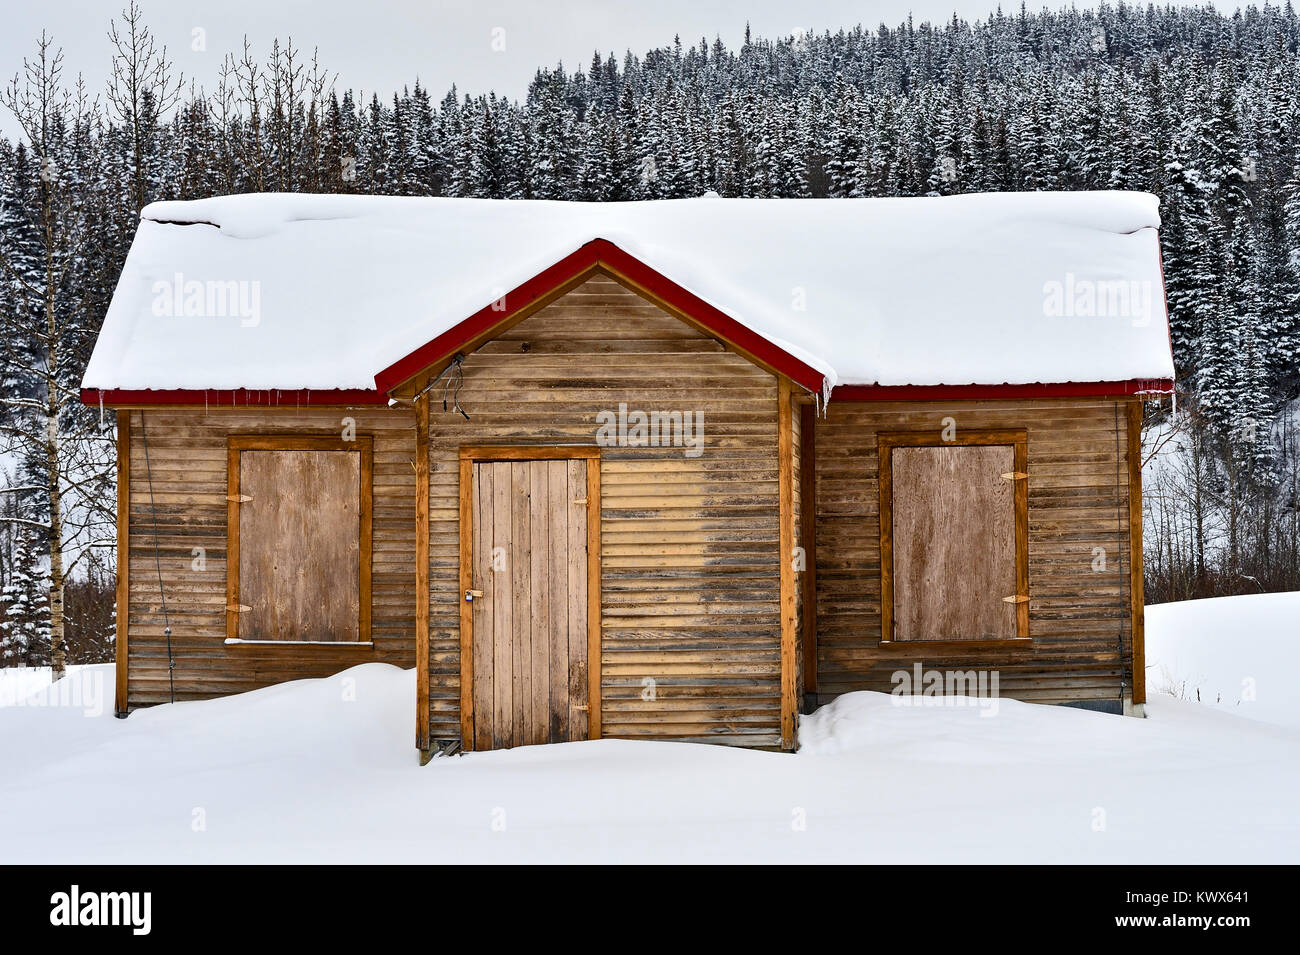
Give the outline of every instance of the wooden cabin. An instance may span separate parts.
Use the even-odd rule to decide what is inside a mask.
[[[116,709],[218,696],[378,661],[416,669],[415,740],[422,754],[614,736],[795,749],[798,714],[853,690],[895,691],[901,671],[996,672],[1001,696],[1127,713],[1143,701],[1140,433],[1143,400],[1173,387],[1153,197],[1100,192],[887,200],[693,200],[615,205],[260,194],[148,206],[83,383],[83,400],[118,412],[118,617]]]

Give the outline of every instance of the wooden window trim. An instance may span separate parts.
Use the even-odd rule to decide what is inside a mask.
[[[896,448],[959,446],[1011,446],[1013,450],[1013,469],[1016,474],[1026,476],[1014,478],[1014,515],[1017,594],[1029,597],[1027,437],[1027,429],[959,429],[951,440],[945,440],[942,431],[886,431],[877,433],[879,502],[881,625],[878,646],[885,649],[993,649],[1032,645],[1029,629],[1029,600],[1016,603],[1016,637],[1008,639],[896,641],[889,638],[893,630],[892,451]]]
[[[601,739],[602,564],[601,558],[601,449],[593,446],[462,446],[459,451],[459,589],[457,594],[460,605],[460,712],[461,746],[466,751],[475,749],[473,693],[473,605],[460,597],[473,586],[473,466],[475,462],[557,460],[587,460],[587,619],[588,739]]]
[[[226,647],[248,646],[257,647],[280,646],[373,650],[372,627],[373,495],[373,434],[359,434],[349,441],[336,434],[238,434],[229,436],[227,444],[227,558]],[[360,537],[359,576],[359,616],[358,639],[353,641],[240,641],[239,636],[239,607],[240,523],[240,455],[245,450],[274,451],[346,451],[360,453]]]

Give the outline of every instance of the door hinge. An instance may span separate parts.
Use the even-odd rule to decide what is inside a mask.
[[[229,612],[238,613],[242,613],[251,611],[251,606],[240,604],[228,604],[225,609]]]
[[[226,499],[228,502],[239,503],[248,502],[254,499],[250,496],[241,494],[239,495],[227,495]]]
[[[588,502],[588,498],[584,497],[585,498],[574,499],[572,503],[575,505],[586,505]]]
[[[1009,480],[1022,480],[1027,478],[1028,476],[1026,472],[1013,471],[1011,472],[1005,472],[1001,473],[1000,477]]]
[[[1018,594],[1003,597],[1002,600],[1004,602],[1016,604],[1029,602],[1030,598],[1028,595]]]

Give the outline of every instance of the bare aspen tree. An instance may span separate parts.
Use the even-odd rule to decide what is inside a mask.
[[[228,54],[221,66],[211,111],[221,138],[223,156],[234,156],[250,191],[296,191],[320,188],[321,168],[325,151],[319,128],[325,101],[333,90],[334,76],[321,68],[315,49],[309,64],[303,60],[291,37],[282,45],[275,39],[265,65],[258,62],[246,37],[239,58]]]
[[[34,155],[39,173],[32,188],[29,245],[20,248],[11,237],[0,243],[0,273],[9,302],[0,312],[0,344],[6,388],[0,398],[7,412],[0,428],[0,451],[22,461],[31,481],[4,490],[35,501],[29,514],[7,509],[0,521],[37,531],[47,547],[49,567],[48,597],[51,663],[55,680],[65,671],[64,621],[64,586],[78,563],[96,547],[111,547],[113,520],[105,502],[112,502],[112,442],[79,399],[79,379],[92,335],[90,282],[79,282],[79,268],[91,245],[87,215],[84,139],[98,119],[79,80],[71,91],[62,82],[62,52],[42,33],[34,59],[24,59],[23,68],[0,94],[0,104],[13,114]]]
[[[246,190],[260,192],[266,190],[266,169],[268,157],[263,129],[261,67],[254,57],[247,37],[245,37],[240,57],[229,54],[222,63],[218,84],[218,101],[224,118],[228,118],[230,125],[221,129],[221,135],[225,149],[236,158],[236,166],[243,173]]]
[[[129,137],[132,154],[132,196],[137,213],[148,201],[147,170],[159,121],[180,102],[183,80],[179,75],[173,77],[165,46],[158,47],[138,5],[132,0],[122,14],[121,27],[115,20],[109,24],[108,37],[114,50],[107,96],[110,115],[122,123]]]

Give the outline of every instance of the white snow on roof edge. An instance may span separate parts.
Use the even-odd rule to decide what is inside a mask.
[[[825,375],[829,384],[992,385],[1173,378],[1158,247],[1158,201],[1148,194],[1103,192],[991,194],[919,199],[792,200],[702,199],[615,204],[275,194],[269,193],[147,205],[82,386],[103,389],[373,389],[377,373],[593,239],[606,239]],[[1138,316],[1047,314],[1048,286],[1125,288],[1146,289],[1150,308]],[[244,288],[248,314],[158,315],[160,300],[193,283]]]

